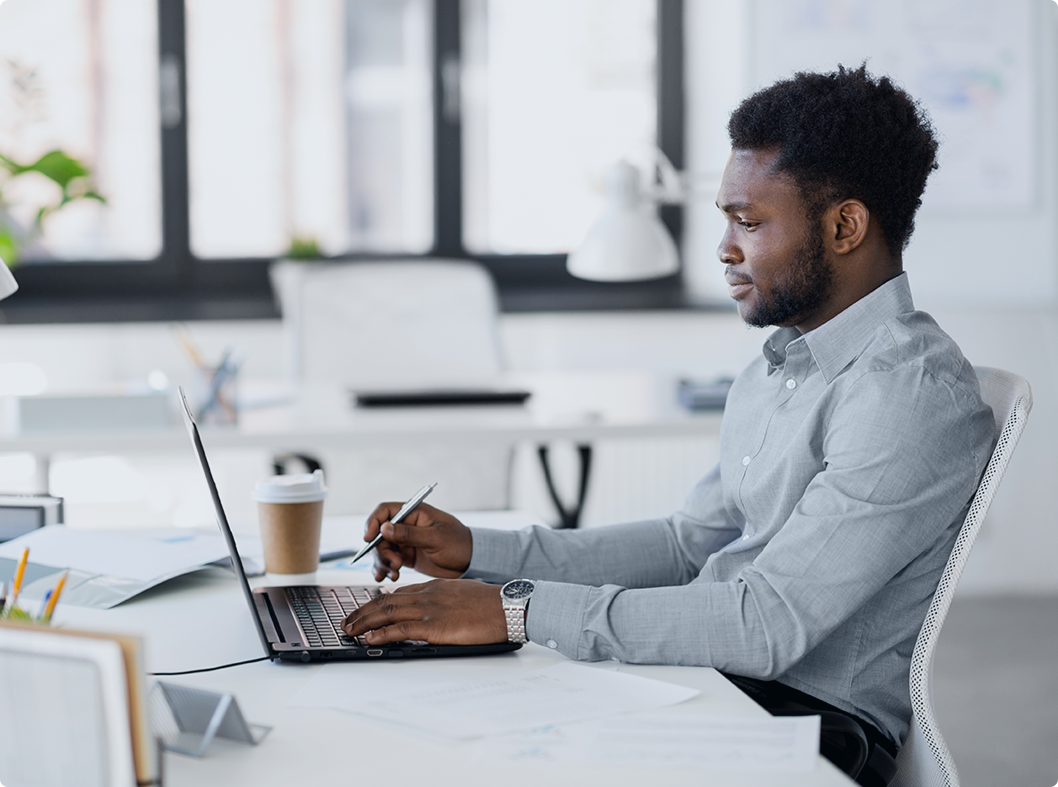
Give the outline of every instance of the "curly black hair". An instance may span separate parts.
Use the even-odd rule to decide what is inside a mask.
[[[750,96],[732,114],[727,128],[735,150],[779,150],[774,169],[792,177],[804,196],[810,216],[820,217],[827,206],[843,199],[860,199],[879,223],[891,253],[899,255],[907,245],[928,176],[936,167],[937,142],[931,121],[919,104],[886,76],[877,78],[868,73],[865,63],[855,70],[840,66],[831,73],[798,73]]]

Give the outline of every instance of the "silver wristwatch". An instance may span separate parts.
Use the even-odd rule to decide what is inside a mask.
[[[508,641],[515,643],[524,643],[528,641],[526,634],[526,612],[529,601],[535,589],[535,583],[527,579],[516,579],[505,584],[501,590],[501,597],[507,625]]]

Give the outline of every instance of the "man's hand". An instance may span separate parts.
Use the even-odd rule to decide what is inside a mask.
[[[465,573],[470,562],[472,550],[472,537],[469,529],[452,516],[427,504],[421,504],[400,523],[394,524],[388,520],[401,509],[402,503],[392,502],[379,505],[366,521],[364,539],[367,543],[381,531],[383,538],[375,548],[375,581],[381,581],[388,576],[392,580],[398,580],[401,567],[408,566],[423,574],[443,578],[456,578]]]
[[[502,587],[473,580],[450,580],[440,579],[417,585],[404,586],[373,600],[348,616],[341,626],[348,636],[365,635],[367,644],[374,645],[405,640],[421,640],[434,644],[487,644],[507,641],[507,626],[500,593]]]

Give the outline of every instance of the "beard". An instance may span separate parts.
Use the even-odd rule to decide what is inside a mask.
[[[745,323],[754,327],[795,325],[828,301],[832,293],[834,274],[833,267],[826,257],[826,251],[821,234],[817,233],[809,235],[795,253],[797,263],[790,266],[786,275],[781,279],[777,279],[769,292],[760,292],[759,302],[754,309],[743,317]]]

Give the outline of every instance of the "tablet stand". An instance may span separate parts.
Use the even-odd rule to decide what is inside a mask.
[[[256,745],[271,728],[246,722],[233,695],[214,692],[158,682],[150,692],[151,721],[163,749],[196,757],[203,757],[214,738],[219,737]]]

